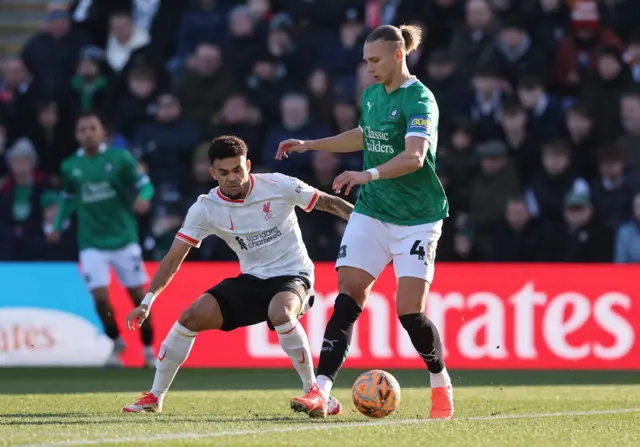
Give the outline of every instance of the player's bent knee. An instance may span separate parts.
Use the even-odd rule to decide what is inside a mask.
[[[293,293],[287,292],[283,292],[276,295],[269,304],[268,315],[269,320],[274,327],[282,325],[290,321],[296,320],[300,312],[301,301],[299,297]]]
[[[348,295],[362,308],[364,307],[365,303],[375,279],[375,278],[363,270],[352,267],[340,267],[338,271],[339,292]]]
[[[219,304],[215,298],[207,293],[198,298],[191,306],[182,312],[178,321],[181,325],[190,330],[196,332],[207,330],[214,330],[222,328],[223,319]]]

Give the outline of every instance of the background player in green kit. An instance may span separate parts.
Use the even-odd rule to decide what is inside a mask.
[[[139,171],[137,162],[128,151],[106,146],[106,132],[104,124],[96,114],[86,113],[77,120],[76,137],[81,146],[77,153],[64,161],[61,168],[63,192],[58,213],[54,225],[54,232],[49,235],[49,240],[56,243],[59,238],[61,225],[73,211],[77,211],[79,256],[82,271],[88,286],[94,298],[97,311],[103,323],[106,334],[114,341],[114,349],[106,365],[115,366],[121,365],[120,356],[125,347],[119,332],[109,300],[108,291],[112,265],[121,283],[127,288],[136,306],[144,299],[144,286],[148,279],[142,258],[141,248],[138,243],[138,226],[135,213],[142,214],[148,212],[154,191],[147,175]],[[152,325],[147,319],[141,329],[141,335],[145,350],[145,365],[154,365],[155,355],[152,348]]]
[[[364,172],[344,172],[334,180],[334,191],[349,193],[355,185],[362,185],[356,205],[343,236],[337,262],[340,292],[335,302],[333,315],[327,325],[318,367],[317,383],[305,397],[293,399],[292,406],[306,409],[311,416],[325,416],[326,401],[336,376],[346,357],[351,340],[353,326],[361,313],[373,284],[388,263],[392,261],[398,281],[397,313],[414,346],[427,365],[432,389],[431,418],[448,419],[453,416],[453,395],[451,381],[444,364],[441,341],[437,329],[424,313],[428,291],[434,275],[435,248],[441,233],[443,219],[448,216],[448,203],[443,189],[435,173],[435,160],[438,136],[438,108],[432,92],[407,71],[406,56],[420,44],[421,34],[419,28],[408,26],[396,27],[385,25],[376,29],[367,37],[364,47],[364,57],[369,72],[377,82],[363,92],[359,127],[330,138],[311,141],[289,140],[281,143],[276,157],[280,159],[289,153],[316,150],[334,152],[349,152],[364,150]]]

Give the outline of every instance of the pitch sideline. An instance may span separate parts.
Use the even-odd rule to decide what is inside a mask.
[[[247,436],[274,433],[284,433],[320,430],[344,429],[374,426],[383,426],[406,425],[421,423],[446,423],[446,421],[435,421],[427,419],[402,419],[400,420],[386,420],[370,422],[352,422],[317,424],[307,424],[299,426],[278,428],[268,428],[245,430],[232,430],[204,433],[170,433],[154,435],[70,441],[64,441],[34,444],[16,444],[8,447],[63,447],[126,443],[174,440],[199,439],[222,437]],[[560,417],[609,415],[640,412],[640,408],[631,408],[627,409],[620,409],[585,411],[521,414],[468,417],[455,418],[454,421],[485,421],[519,419],[551,418]]]

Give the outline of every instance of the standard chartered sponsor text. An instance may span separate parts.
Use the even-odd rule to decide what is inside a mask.
[[[266,230],[260,233],[251,235],[246,237],[248,244],[247,244],[249,248],[255,248],[261,246],[270,242],[282,236],[282,234],[278,227],[276,227]]]

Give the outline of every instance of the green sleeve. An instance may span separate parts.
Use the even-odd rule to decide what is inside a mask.
[[[411,136],[416,136],[425,138],[432,142],[434,141],[438,125],[439,113],[435,100],[432,96],[424,94],[421,95],[417,94],[415,95],[409,95],[405,103],[404,112],[407,120],[406,137]]]
[[[69,177],[66,167],[67,166],[63,164],[61,171],[62,187],[58,202],[59,207],[54,223],[54,231],[60,231],[63,222],[69,218],[75,210],[75,191],[73,183]]]
[[[147,174],[143,172],[135,158],[127,151],[123,150],[124,163],[125,167],[125,178],[128,185],[138,190],[138,198],[149,201],[154,197],[154,188]]]

